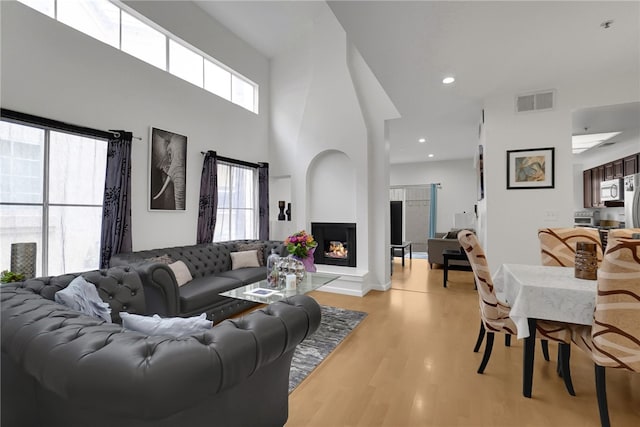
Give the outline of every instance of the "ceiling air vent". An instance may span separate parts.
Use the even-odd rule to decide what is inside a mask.
[[[516,98],[516,110],[518,113],[523,112],[546,110],[552,109],[554,105],[554,91],[550,90],[551,91],[546,91],[522,95],[518,95]]]

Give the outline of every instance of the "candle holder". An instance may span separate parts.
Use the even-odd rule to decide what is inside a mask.
[[[25,279],[34,278],[36,270],[36,243],[30,242],[32,243],[15,243],[11,244],[11,256],[10,263],[12,272],[23,274]]]
[[[595,280],[597,279],[597,256],[596,243],[586,242],[576,242],[575,269],[575,277],[580,279]]]

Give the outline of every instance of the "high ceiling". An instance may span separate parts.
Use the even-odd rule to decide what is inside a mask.
[[[610,69],[629,70],[640,74],[640,2],[584,1],[496,1],[331,1],[329,6],[403,117],[390,122],[391,163],[468,158],[475,152],[483,98],[495,93],[519,94],[539,90],[553,89],[558,83],[578,78],[593,78]],[[269,58],[286,49],[312,28],[313,19],[325,6],[324,2],[306,1],[195,1],[201,8]],[[446,87],[441,80],[447,75],[455,76],[456,82]],[[611,26],[605,30],[600,24],[613,19]],[[418,138],[426,138],[426,143],[419,143]]]

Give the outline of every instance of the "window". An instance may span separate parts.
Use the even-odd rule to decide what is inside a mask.
[[[218,197],[217,220],[214,235],[214,241],[222,241],[244,239],[257,239],[258,204],[257,199],[257,169],[218,161]]]
[[[195,85],[202,87],[203,85],[203,57],[174,41],[170,39],[169,44],[169,72],[174,75],[183,79]]]
[[[166,41],[167,39],[165,35],[127,13],[122,11],[122,24],[121,47],[123,51],[163,70],[166,68]]]
[[[0,269],[10,269],[10,243],[25,242],[36,242],[38,249],[36,275],[53,275],[99,268],[99,255],[107,145],[106,140],[23,124],[0,121],[0,241]]]
[[[19,2],[107,44],[168,72],[177,77],[187,81],[248,110],[258,114],[258,85],[221,64],[208,55],[178,38],[146,18],[118,0],[18,0]]]
[[[57,19],[61,22],[73,28],[116,48],[120,48],[119,40],[120,24],[120,9],[113,4],[105,0],[98,1],[94,0],[66,0],[57,2]]]

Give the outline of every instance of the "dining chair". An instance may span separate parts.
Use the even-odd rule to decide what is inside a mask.
[[[593,324],[589,326],[577,325],[573,327],[573,342],[590,355],[595,365],[595,382],[601,425],[605,427],[610,427],[606,391],[605,368],[625,369],[640,374],[640,240],[622,236],[625,232],[609,234],[607,246],[603,262],[598,272],[596,301]]]
[[[598,229],[585,227],[575,227],[573,228],[542,228],[538,230],[538,236],[540,244],[541,257],[542,265],[549,266],[574,267],[575,263],[576,247],[576,242],[583,241],[596,243],[596,253],[598,265],[602,262],[603,254],[602,244]]]
[[[481,320],[481,332],[486,329],[486,343],[482,361],[477,372],[482,374],[490,358],[495,334],[497,332],[517,336],[517,327],[509,315],[511,307],[505,302],[498,299],[491,275],[486,256],[474,233],[467,230],[461,230],[458,235],[458,239],[461,245],[466,252],[475,277],[478,291]],[[563,350],[559,353],[563,355],[561,362],[564,382],[569,393],[574,395],[569,366],[569,357],[572,331],[568,325],[563,323],[543,320],[537,320],[536,325],[536,331],[543,340],[549,340],[559,343]]]
[[[608,233],[609,238],[618,238],[623,237],[630,238],[635,234],[640,234],[640,228],[627,228],[623,229],[610,229]]]

